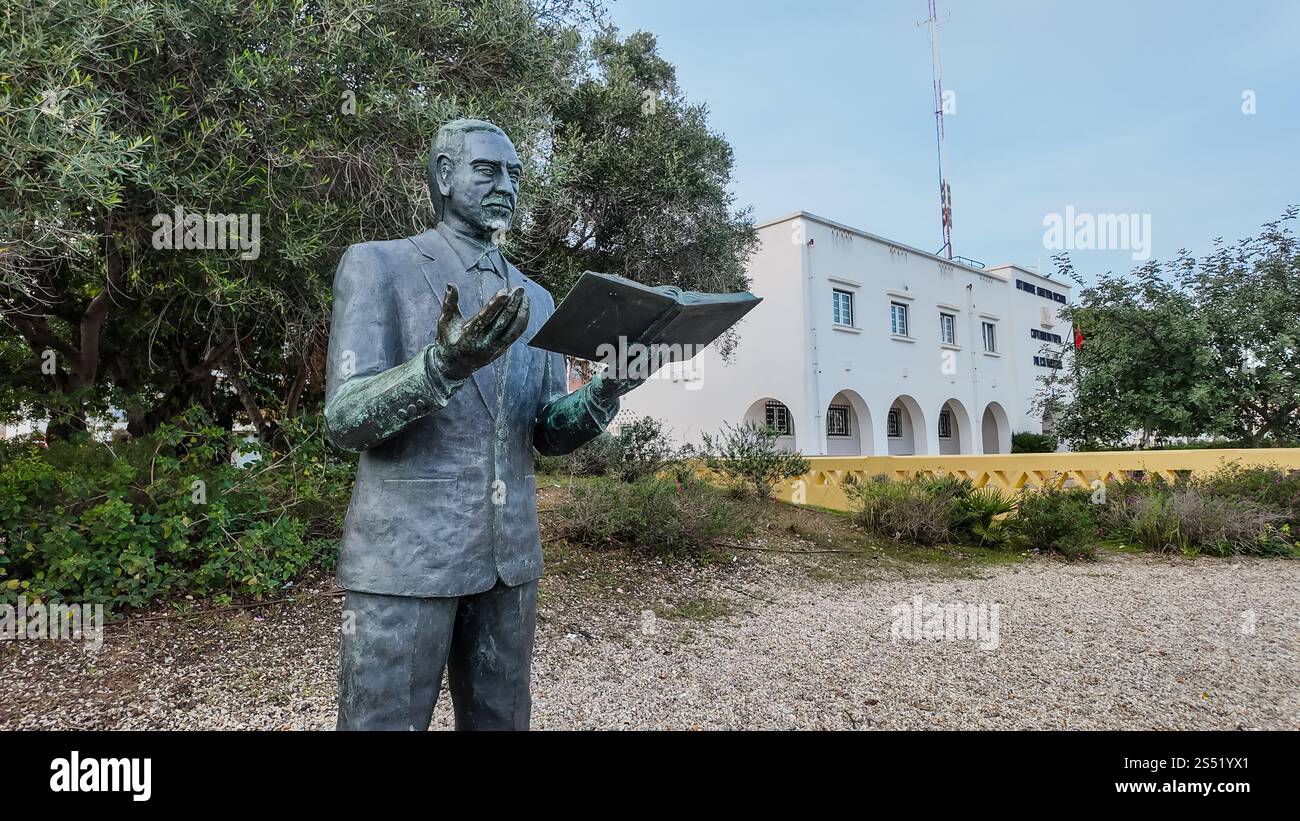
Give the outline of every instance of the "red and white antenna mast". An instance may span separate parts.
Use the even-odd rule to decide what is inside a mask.
[[[932,46],[933,79],[938,161],[938,170],[942,225],[944,244],[940,251],[950,259],[954,257],[951,237],[952,219],[952,210],[950,189],[943,170],[944,150],[944,128],[943,117],[945,100],[942,86],[938,28],[943,21],[939,20],[936,9],[936,0],[929,0],[929,18],[918,25],[928,24],[930,41]]]

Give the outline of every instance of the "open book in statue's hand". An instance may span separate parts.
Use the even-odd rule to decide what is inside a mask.
[[[684,291],[672,286],[648,287],[619,276],[587,271],[531,340],[531,346],[597,362],[627,361],[644,349],[653,349],[655,366],[691,358],[733,325],[762,300],[748,292],[718,294]]]

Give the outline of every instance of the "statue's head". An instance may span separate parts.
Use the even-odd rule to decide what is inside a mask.
[[[486,238],[496,232],[510,229],[517,200],[522,166],[511,141],[501,129],[485,120],[458,119],[441,126],[433,142],[428,167],[430,195],[438,221],[468,229]]]

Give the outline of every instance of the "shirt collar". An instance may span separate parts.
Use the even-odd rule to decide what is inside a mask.
[[[504,278],[506,269],[504,261],[499,248],[453,230],[445,223],[440,223],[434,228],[448,243],[460,261],[463,270],[475,269],[492,272]]]

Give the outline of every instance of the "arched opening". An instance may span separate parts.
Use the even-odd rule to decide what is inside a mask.
[[[853,390],[843,390],[834,396],[827,407],[825,416],[826,428],[827,455],[844,456],[871,455],[874,451],[873,431],[871,417],[865,401]]]
[[[797,444],[794,417],[788,407],[778,400],[771,398],[764,398],[753,403],[745,414],[744,421],[767,426],[779,431],[776,444],[783,449],[792,452],[797,450]]]
[[[911,455],[928,453],[928,431],[924,416],[918,403],[911,396],[903,395],[895,399],[889,410],[886,422],[887,428],[888,451],[890,455]]]
[[[983,453],[989,454],[1010,453],[1011,445],[1011,434],[1008,416],[1002,406],[996,402],[991,402],[984,411],[982,421],[982,435]]]
[[[973,432],[968,412],[962,403],[955,399],[949,399],[940,409],[937,421],[936,432],[940,454],[969,454],[974,452]]]

